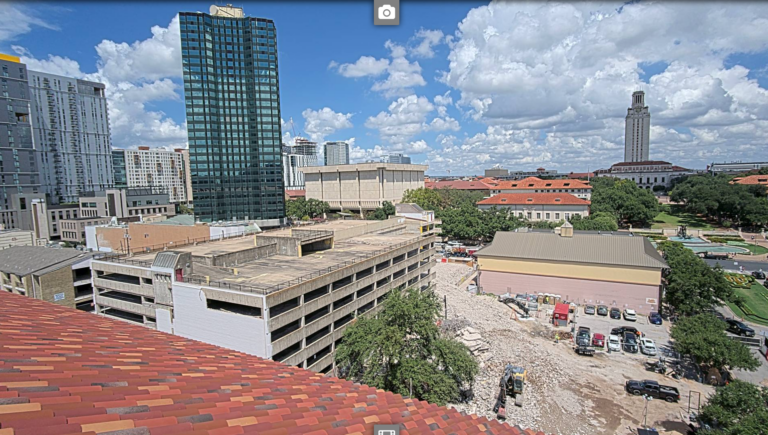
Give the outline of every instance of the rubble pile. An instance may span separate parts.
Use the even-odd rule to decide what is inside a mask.
[[[474,295],[456,285],[466,271],[466,265],[440,263],[435,266],[436,276],[435,292],[441,299],[446,296],[448,317],[443,323],[443,330],[453,329],[457,338],[468,346],[480,364],[480,371],[473,386],[474,396],[470,402],[450,405],[457,409],[492,419],[497,418],[492,409],[498,396],[501,377],[507,363],[523,367],[528,371],[523,406],[518,408],[508,401],[507,420],[511,425],[526,428],[535,428],[549,433],[586,434],[594,433],[594,423],[590,418],[574,419],[574,414],[588,414],[592,404],[579,398],[571,389],[578,388],[580,376],[577,370],[555,354],[554,342],[545,326],[524,324],[515,320],[511,308],[497,301],[496,296]]]

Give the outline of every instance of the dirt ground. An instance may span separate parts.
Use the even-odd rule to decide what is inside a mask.
[[[468,270],[465,265],[437,263],[436,268],[436,293],[447,300],[448,322],[459,322],[475,329],[488,344],[489,351],[479,357],[481,368],[473,389],[475,396],[470,402],[450,405],[458,409],[490,418],[496,417],[492,411],[499,389],[499,383],[504,367],[508,363],[526,368],[528,378],[522,407],[514,407],[514,399],[507,399],[507,421],[509,425],[538,430],[553,434],[626,434],[643,425],[646,402],[643,398],[628,395],[624,390],[625,381],[631,379],[651,379],[680,389],[682,400],[678,403],[670,403],[660,400],[649,401],[647,408],[647,424],[663,431],[685,430],[681,419],[688,414],[689,392],[693,391],[693,412],[700,394],[701,404],[712,391],[711,387],[689,380],[678,380],[646,371],[643,366],[644,356],[599,353],[592,357],[579,356],[574,352],[570,341],[564,340],[557,344],[550,338],[551,328],[542,312],[541,318],[521,319],[507,306],[488,295],[473,295],[455,285]]]

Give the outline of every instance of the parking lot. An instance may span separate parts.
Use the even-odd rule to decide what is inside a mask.
[[[584,314],[584,307],[582,306],[577,308],[575,315],[576,330],[582,326],[589,327],[592,334],[597,333],[603,334],[607,338],[613,328],[625,326],[633,327],[645,334],[643,338],[648,338],[654,341],[659,351],[659,355],[649,358],[656,358],[671,350],[669,333],[666,322],[661,325],[654,325],[649,323],[647,317],[638,314],[636,322],[628,321],[621,319],[612,319],[608,316],[592,315]],[[637,356],[644,359],[648,357],[639,353],[635,354],[628,353],[623,351],[620,353],[628,356]]]

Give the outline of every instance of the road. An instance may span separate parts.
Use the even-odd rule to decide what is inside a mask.
[[[768,263],[760,262],[741,261],[732,259],[724,260],[704,259],[704,261],[712,267],[719,264],[723,269],[733,271],[738,271],[740,266],[744,266],[745,271],[749,272],[761,270],[768,271]]]

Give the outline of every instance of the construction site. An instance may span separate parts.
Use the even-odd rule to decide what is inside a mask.
[[[706,402],[706,397],[714,391],[712,387],[689,379],[678,379],[645,370],[643,363],[649,359],[641,354],[596,352],[594,357],[579,356],[574,350],[569,327],[553,328],[544,312],[526,318],[518,311],[498,300],[496,295],[475,294],[467,289],[473,273],[472,267],[457,263],[439,263],[432,269],[436,273],[435,292],[446,304],[447,317],[441,324],[443,330],[468,346],[480,365],[480,371],[473,386],[473,396],[462,403],[450,404],[457,409],[493,419],[498,418],[494,408],[499,395],[500,381],[508,364],[525,370],[524,398],[520,406],[515,406],[517,399],[509,395],[506,405],[506,422],[513,426],[538,428],[545,433],[575,435],[636,433],[636,428],[646,426],[655,428],[662,433],[686,433],[688,416]],[[678,388],[681,398],[675,403],[629,395],[624,388],[625,382],[632,379],[652,380]],[[555,339],[555,334],[561,335],[559,343]],[[637,327],[646,327],[638,322]]]

